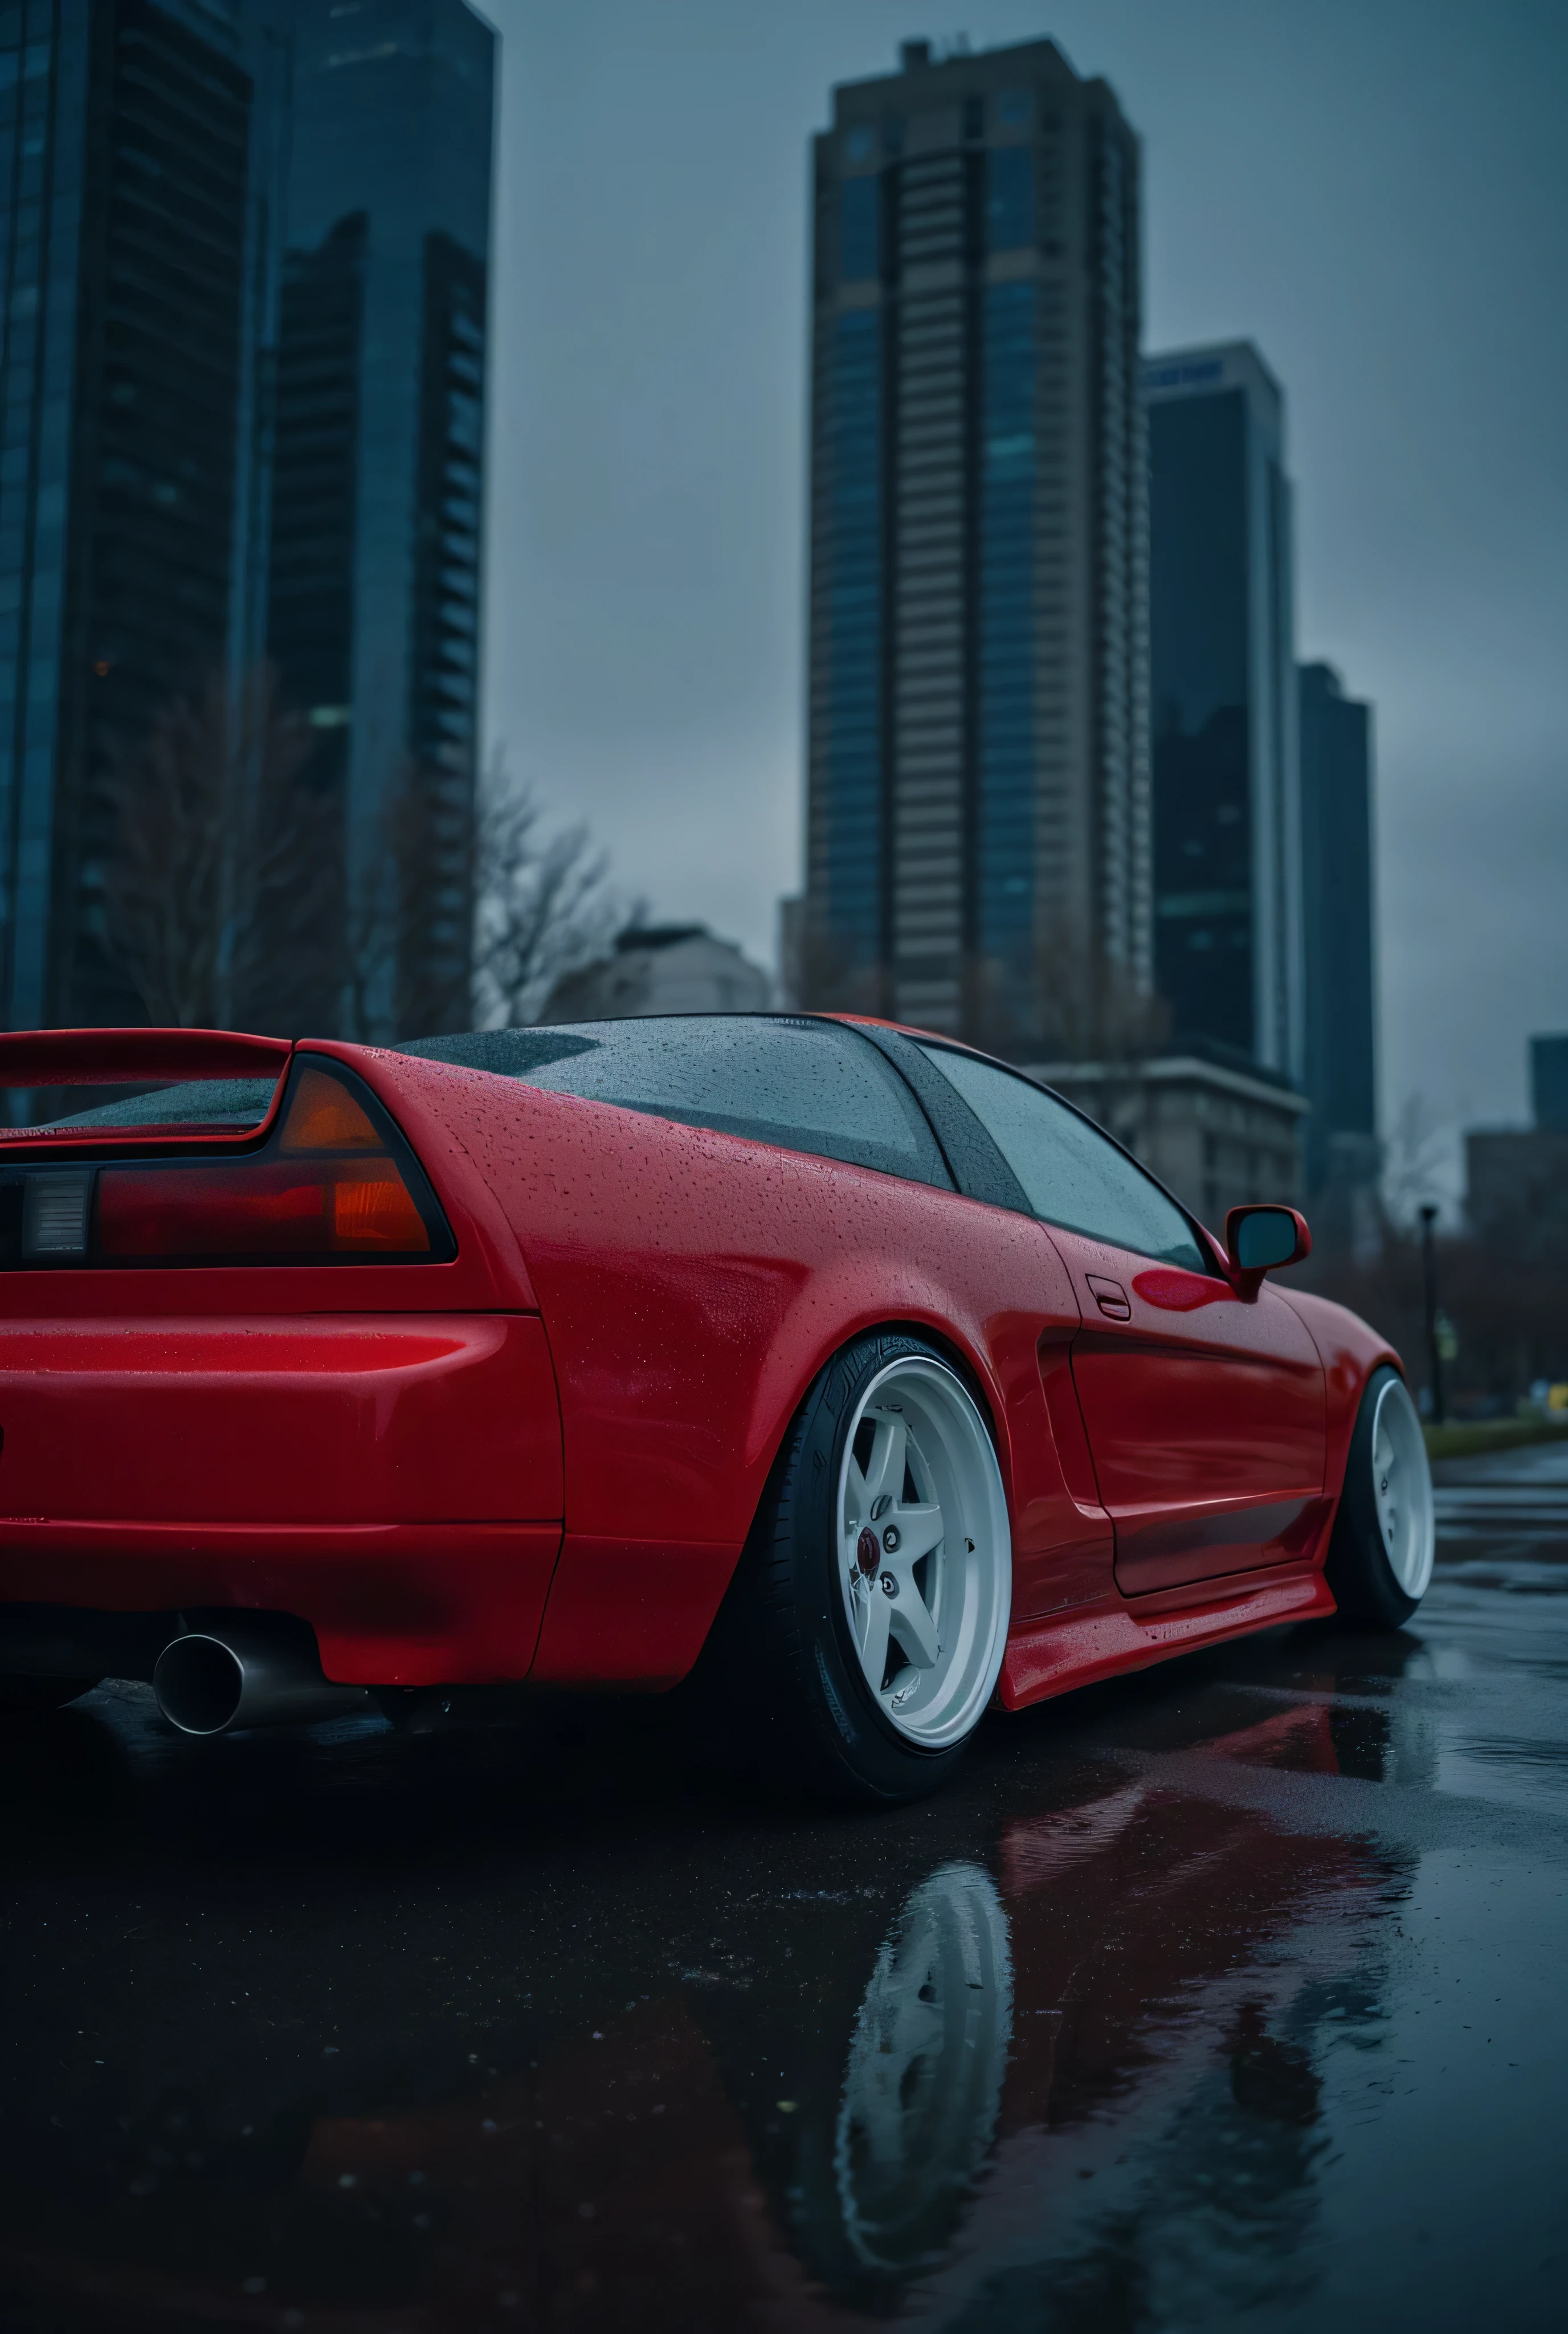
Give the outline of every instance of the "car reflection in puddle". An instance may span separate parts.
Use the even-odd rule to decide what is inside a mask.
[[[1002,1822],[986,1859],[945,1855],[923,1873],[907,1860],[919,1832],[876,1834],[901,1880],[735,1894],[723,1906],[723,1936],[677,1937],[640,1867],[555,1968],[556,1993],[485,2042],[440,2104],[429,2079],[329,2049],[320,2071],[288,2088],[274,2061],[133,2103],[121,2078],[72,2113],[7,2125],[4,2218],[12,2282],[51,2300],[39,2326],[162,2324],[350,2327],[401,2334],[501,2327],[849,2325],[869,2311],[943,2319],[993,2285],[1011,2253],[1080,2240],[1134,2151],[1197,2114],[1210,2158],[1246,2163],[1228,2204],[1222,2182],[1207,2204],[1272,2254],[1307,2200],[1317,2139],[1313,2020],[1352,1966],[1384,1899],[1391,1866],[1361,1843],[1276,1829],[1265,1816],[1101,1769],[1074,1803]],[[1333,1751],[1332,1712],[1288,1710],[1194,1746],[1209,1760]]]
[[[1298,1837],[1176,1793],[1133,1786],[1004,1829],[997,1877],[973,1862],[945,1862],[910,1889],[851,1988],[840,1983],[864,1917],[856,1902],[741,1907],[751,1959],[769,1970],[767,1935],[808,1937],[828,1953],[794,2011],[781,1989],[687,1981],[681,2000],[628,2004],[591,2036],[472,2107],[419,2117],[324,2119],[313,2130],[300,2184],[344,2211],[427,2232],[425,2271],[406,2297],[449,2325],[464,2302],[479,2313],[509,2295],[544,2324],[834,2322],[841,2313],[951,2308],[982,2267],[1054,2213],[1073,2227],[1087,2198],[1078,2181],[1108,2173],[1130,2139],[1217,2079],[1248,2160],[1245,2223],[1278,2242],[1268,2207],[1303,2190],[1313,2159],[1318,2079],[1290,2021],[1304,1979],[1321,1993],[1352,1968],[1389,1869],[1347,1842]],[[1289,1937],[1289,1965],[1269,1964]]]

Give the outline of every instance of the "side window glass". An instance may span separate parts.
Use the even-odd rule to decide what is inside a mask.
[[[1031,1082],[972,1056],[940,1046],[922,1048],[979,1117],[1020,1181],[1034,1212],[1046,1221],[1153,1259],[1199,1272],[1213,1270],[1179,1210],[1137,1165],[1087,1122]]]
[[[635,1018],[467,1034],[413,1042],[402,1051],[512,1076],[534,1085],[948,1188],[951,1181],[925,1116],[906,1084],[872,1045],[850,1028],[826,1022],[731,1015]]]

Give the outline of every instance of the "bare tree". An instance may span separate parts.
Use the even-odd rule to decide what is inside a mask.
[[[808,898],[801,917],[795,972],[800,1003],[806,1010],[845,1011],[879,1017],[888,1010],[881,964],[856,958],[842,936],[829,930]]]
[[[1422,1095],[1409,1094],[1396,1115],[1384,1150],[1383,1203],[1391,1222],[1404,1230],[1414,1224],[1422,1202],[1440,1202],[1445,1195],[1445,1170],[1453,1139],[1434,1119]]]
[[[341,790],[318,783],[313,768],[317,742],[303,716],[280,706],[271,675],[261,671],[234,693],[215,675],[200,693],[171,703],[138,747],[113,758],[103,786],[114,828],[105,882],[105,949],[154,1025],[241,1026],[293,1032],[305,1027],[370,1038],[532,1020],[557,979],[606,947],[622,914],[607,883],[607,860],[581,824],[550,831],[531,788],[509,783],[497,763],[476,808],[464,778],[410,757],[389,788],[370,840],[351,858]]]
[[[155,1026],[292,1027],[297,1008],[330,978],[338,870],[334,821],[306,772],[313,740],[301,716],[280,708],[271,676],[264,670],[233,692],[215,675],[200,693],[171,702],[139,745],[112,758],[102,789],[114,820],[104,894],[105,948]]]
[[[548,832],[534,790],[526,784],[509,783],[498,762],[489,776],[476,823],[474,978],[475,1020],[480,1027],[511,1027],[534,1019],[558,979],[604,950],[623,917],[621,905],[608,886],[608,857],[594,846],[583,823]]]
[[[386,1042],[397,1035],[428,1035],[472,1027],[473,918],[478,855],[473,805],[466,778],[406,757],[383,796],[378,816],[348,869],[340,941],[342,1017],[347,1033],[361,1041]]]
[[[1063,918],[1034,957],[1032,988],[1034,1034],[1043,1055],[1051,1058],[1096,1062],[1133,1069],[1159,1050],[1170,1032],[1170,1008],[1073,919]]]

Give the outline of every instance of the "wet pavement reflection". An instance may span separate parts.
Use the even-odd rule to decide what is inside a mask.
[[[7,2329],[311,2328],[343,2334],[639,2327],[839,2329],[878,2319],[946,2329],[1560,2325],[1568,2158],[1568,1451],[1548,1448],[1444,1470],[1439,1575],[1416,1626],[1390,1639],[1291,1629],[989,1725],[955,1791],[892,1818],[824,1817],[751,1803],[681,1704],[568,1704],[516,1732],[406,1738],[373,1721],[192,1744],[171,1734],[141,1688],[117,1686],[5,1737],[5,2052],[0,2096],[0,2320]]]

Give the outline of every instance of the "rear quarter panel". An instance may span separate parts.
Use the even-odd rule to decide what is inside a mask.
[[[1017,1601],[1063,1600],[1062,1570],[1097,1566],[1097,1587],[1109,1578],[1109,1528],[1097,1531],[1067,1493],[1047,1417],[1036,1346],[1044,1319],[1076,1326],[1078,1308],[1060,1258],[1032,1220],[887,1175],[423,1061],[401,1066],[431,1115],[484,1122],[476,1147],[536,1289],[559,1384],[564,1445],[566,1535],[534,1674],[560,1679],[670,1683],[694,1661],[750,1528],[787,1423],[822,1365],[858,1331],[896,1320],[931,1330],[967,1362],[992,1413],[1015,1522]]]

